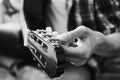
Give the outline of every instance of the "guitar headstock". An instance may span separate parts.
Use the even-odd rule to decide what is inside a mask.
[[[34,62],[35,61],[36,61],[39,69],[39,67],[40,67],[44,68],[43,69],[51,78],[60,76],[64,71],[65,63],[65,58],[63,48],[59,45],[58,41],[59,43],[59,40],[55,38],[55,36],[51,34],[48,34],[46,30],[38,30],[34,31],[28,31],[28,46],[30,50],[33,55]]]

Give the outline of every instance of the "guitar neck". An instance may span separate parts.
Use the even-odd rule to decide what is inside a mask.
[[[35,62],[37,62],[37,67],[41,69],[41,67],[42,67],[44,71],[48,74],[49,78],[50,76],[51,78],[60,76],[64,71],[65,65],[65,58],[63,49],[57,42],[58,40],[54,38],[55,39],[50,38],[53,36],[45,33],[47,32],[44,30],[39,30],[33,31],[29,29],[28,28],[26,23],[24,14],[23,13],[23,6],[22,4],[22,8],[20,16],[21,20],[22,32],[23,36],[24,46],[28,47],[30,50],[33,56]]]

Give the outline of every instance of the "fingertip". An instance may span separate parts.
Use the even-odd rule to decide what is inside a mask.
[[[90,30],[88,27],[82,26],[80,26],[76,28],[75,31],[78,32],[83,33],[81,32],[86,32]]]
[[[55,31],[51,33],[53,34],[52,35],[57,37],[59,34],[59,33]]]
[[[64,33],[57,36],[57,39],[64,41],[68,41],[69,37],[68,36],[68,32],[66,33]]]

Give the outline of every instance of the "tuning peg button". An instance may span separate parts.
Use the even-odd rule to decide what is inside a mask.
[[[36,60],[33,56],[33,60],[36,61]]]
[[[36,65],[39,67],[41,67],[41,65],[39,64]]]

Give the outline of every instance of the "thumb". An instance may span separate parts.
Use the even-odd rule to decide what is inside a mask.
[[[56,37],[61,41],[61,42],[65,44],[65,43],[69,43],[73,41],[77,38],[79,37],[80,38],[84,36],[86,36],[86,32],[89,32],[90,29],[84,26],[81,26],[77,27],[77,28],[73,30],[62,34]]]

